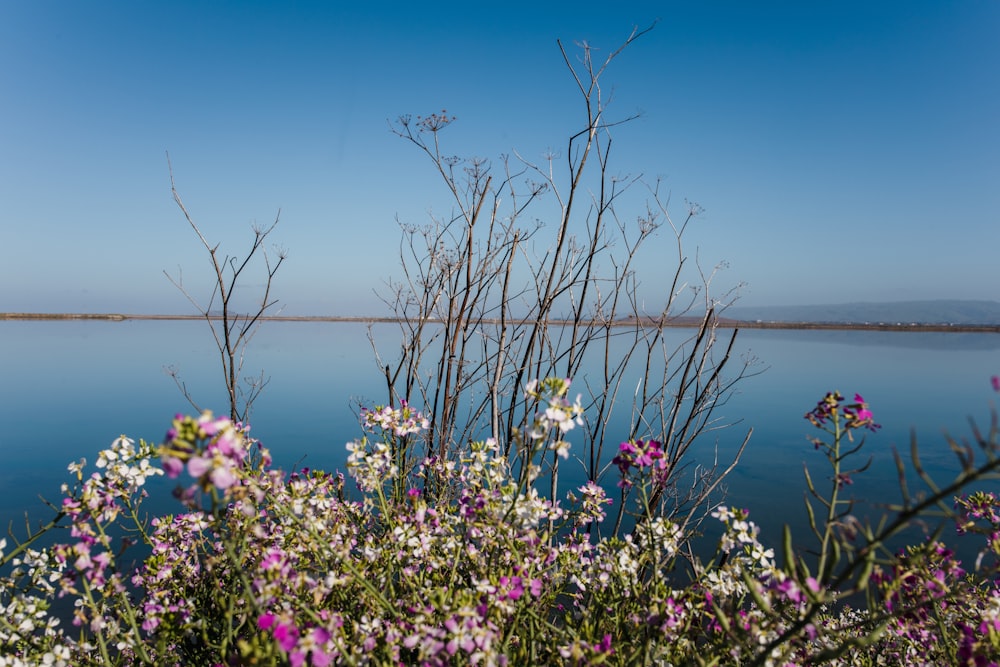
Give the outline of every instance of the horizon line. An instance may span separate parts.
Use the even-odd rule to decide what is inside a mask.
[[[720,317],[716,323],[716,327],[729,329],[850,330],[971,333],[1000,333],[1000,324],[967,324],[903,322],[889,323],[849,322],[740,320]],[[59,321],[93,320],[118,322],[132,320],[163,321],[222,320],[224,316],[216,314],[179,315],[165,314],[77,313],[44,313],[0,312],[0,320]],[[637,326],[644,327],[661,325],[666,328],[692,328],[701,325],[704,317],[683,315],[660,321],[652,317],[637,318],[631,317],[613,320],[580,320],[575,323],[587,326],[605,326],[614,327]],[[406,321],[405,318],[382,316],[341,316],[319,315],[302,316],[282,315],[257,316],[257,321],[292,322],[396,323]],[[538,320],[511,318],[504,320],[497,318],[477,318],[475,322],[483,324],[536,324]],[[551,318],[546,323],[558,326],[574,325],[573,319]],[[229,318],[234,321],[251,319],[248,314],[234,314]],[[445,320],[438,318],[426,318],[429,323],[444,324]]]

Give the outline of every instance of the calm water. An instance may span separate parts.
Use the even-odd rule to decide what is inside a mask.
[[[863,394],[884,429],[868,439],[867,451],[874,456],[873,469],[849,489],[865,501],[888,502],[898,498],[890,448],[908,448],[911,428],[918,434],[926,466],[943,474],[954,468],[942,431],[966,437],[969,415],[986,425],[990,403],[999,397],[990,388],[989,375],[1000,373],[1000,335],[851,332],[742,331],[736,348],[759,359],[761,374],[744,381],[723,411],[724,418],[741,423],[703,442],[698,454],[707,460],[716,444],[722,452],[733,449],[751,425],[755,432],[742,463],[728,483],[730,503],[750,508],[769,536],[777,535],[782,521],[799,522],[802,516],[803,462],[822,474],[822,458],[805,439],[813,430],[802,417],[828,390]],[[84,457],[90,461],[120,433],[158,442],[176,411],[192,411],[163,367],[176,365],[192,394],[206,407],[227,411],[213,340],[204,321],[58,322],[0,321],[0,454],[0,518],[4,526],[28,512],[36,518],[49,516],[38,494],[56,500],[60,483],[67,480],[66,463]],[[253,415],[253,433],[269,447],[278,466],[335,469],[344,465],[344,443],[358,434],[353,405],[383,399],[383,380],[372,356],[365,325],[337,323],[266,323],[253,342],[246,371],[266,370],[272,378]],[[395,329],[382,324],[376,334],[390,351]]]

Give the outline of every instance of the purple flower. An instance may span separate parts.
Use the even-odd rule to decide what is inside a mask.
[[[611,646],[611,635],[606,633],[600,643],[594,645],[594,649],[596,653],[603,654],[610,654],[614,652]]]
[[[183,462],[179,459],[175,457],[165,457],[161,459],[161,463],[168,478],[174,479],[178,477],[184,468]]]
[[[618,467],[623,477],[626,475],[633,462],[634,456],[636,449],[632,442],[626,441],[619,444],[619,453],[613,458],[612,463]]]
[[[991,377],[991,383],[994,391],[1000,392],[1000,375],[995,375]]]
[[[828,392],[825,397],[818,402],[816,407],[805,415],[805,418],[809,420],[813,425],[821,428],[825,426],[826,422],[839,408],[840,403],[843,401],[843,396],[838,392]]]

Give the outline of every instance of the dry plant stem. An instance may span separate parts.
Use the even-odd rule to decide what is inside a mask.
[[[594,50],[584,43],[579,61],[559,42],[561,55],[580,94],[583,127],[570,133],[564,163],[551,154],[539,165],[518,155],[502,157],[498,167],[480,158],[455,158],[443,150],[441,134],[454,119],[443,112],[424,117],[401,116],[391,130],[425,155],[445,185],[453,211],[422,226],[401,222],[401,280],[389,282],[383,299],[399,319],[403,340],[396,357],[385,356],[368,331],[379,369],[385,375],[390,406],[405,399],[420,406],[432,419],[422,455],[457,459],[469,441],[489,434],[521,468],[530,464],[527,455],[513,449],[541,407],[522,392],[528,380],[556,376],[579,380],[588,417],[582,450],[575,444],[569,460],[542,454],[549,489],[555,496],[566,465],[580,463],[588,480],[598,482],[607,474],[608,438],[653,438],[666,443],[671,462],[653,500],[664,515],[679,515],[707,502],[731,463],[695,467],[693,483],[681,490],[693,441],[727,425],[715,416],[738,381],[747,376],[750,361],[733,371],[729,367],[736,331],[721,351],[716,350],[718,316],[736,298],[736,287],[716,298],[711,283],[718,270],[705,271],[688,257],[681,240],[701,207],[689,204],[683,222],[672,222],[658,182],[640,193],[641,176],[617,176],[611,132],[634,118],[606,120],[607,103],[600,80],[613,60],[647,30],[636,30],[602,61],[594,61]],[[634,267],[656,232],[670,225],[678,263],[652,316],[647,313]],[[693,336],[674,349],[665,339],[665,330],[678,318],[695,314],[702,319]],[[630,425],[624,432],[614,424],[615,416],[631,410]],[[638,391],[629,405],[620,398],[638,377]],[[585,367],[603,368],[598,376],[583,377]],[[556,220],[548,231],[540,220]],[[746,441],[731,459],[738,460]]]
[[[254,238],[242,262],[238,257],[227,255],[220,257],[220,244],[211,245],[186,208],[177,190],[168,153],[167,158],[173,199],[209,256],[213,272],[213,286],[207,304],[203,305],[187,290],[179,271],[176,279],[165,271],[165,275],[185,296],[205,319],[211,328],[219,355],[229,402],[231,419],[236,422],[247,422],[254,402],[263,390],[268,381],[263,374],[252,378],[241,377],[248,345],[256,332],[262,317],[278,303],[270,296],[274,278],[287,255],[283,250],[276,250],[276,261],[272,261],[265,246],[267,239],[278,223],[280,215],[267,227],[253,226]],[[235,312],[233,299],[237,292],[238,282],[257,255],[263,260],[265,277],[263,290],[258,300],[259,307],[247,313]],[[181,390],[194,407],[198,408],[176,371],[170,371]],[[221,308],[218,316],[212,312],[215,306]],[[244,391],[240,386],[241,378],[248,388]]]

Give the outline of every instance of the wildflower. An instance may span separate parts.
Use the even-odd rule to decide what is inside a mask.
[[[816,407],[811,411],[805,414],[805,418],[809,420],[813,425],[824,429],[827,420],[832,418],[836,414],[839,409],[840,403],[844,400],[842,395],[838,392],[828,392],[825,397],[818,402]]]
[[[727,522],[735,518],[736,518],[736,513],[731,510],[725,505],[721,505],[711,512],[711,516],[722,522]]]
[[[499,600],[510,600],[515,601],[524,595],[524,589],[521,577],[517,576],[510,577],[506,576],[502,576],[499,578],[497,590]]]
[[[645,441],[639,440],[636,444],[642,447],[635,459],[635,465],[642,467],[652,466],[656,460],[662,459],[663,455],[660,443],[655,440],[649,440]]]
[[[377,427],[384,434],[388,434],[400,437],[418,433],[429,428],[430,422],[422,413],[410,407],[406,400],[402,400],[400,409],[389,406],[377,406],[373,409],[362,408],[362,418],[363,426],[373,433]]]
[[[874,422],[872,412],[868,409],[868,405],[860,394],[855,394],[854,399],[855,402],[844,409],[844,413],[847,420],[847,428],[866,428],[872,431],[876,431],[882,426]]]
[[[581,505],[576,518],[576,525],[583,526],[593,521],[598,523],[604,520],[606,515],[603,505],[612,503],[611,499],[607,498],[605,490],[599,485],[591,481],[577,489],[582,494]],[[575,502],[575,497],[570,497],[571,502]]]
[[[228,489],[237,483],[242,468],[248,454],[248,448],[244,433],[246,429],[241,430],[227,418],[214,418],[211,412],[206,411],[196,419],[178,415],[175,419],[160,450],[161,462],[168,477],[177,478],[185,466],[190,475],[198,480],[198,485],[203,489],[214,487],[221,490]]]
[[[562,458],[566,459],[569,455],[570,443],[564,440],[557,440],[550,445],[550,449],[556,452],[556,454]]]
[[[286,652],[290,652],[296,645],[298,636],[298,630],[295,625],[289,622],[283,622],[276,625],[273,632],[273,636],[281,648]]]
[[[525,388],[525,398],[547,402],[545,409],[536,414],[533,426],[529,434],[532,439],[543,439],[552,428],[558,429],[559,433],[566,433],[577,425],[583,425],[583,408],[581,402],[582,396],[578,395],[574,403],[570,403],[567,396],[571,381],[567,379],[550,377],[540,381],[536,379],[529,381]]]
[[[593,647],[594,651],[599,654],[609,655],[615,653],[611,645],[611,634],[605,634],[600,642]]]
[[[78,482],[82,480],[82,473],[83,469],[86,465],[86,459],[82,457],[79,461],[70,463],[67,467],[67,470],[75,476]]]
[[[369,452],[367,438],[347,443],[346,447],[349,453],[347,467],[361,489],[367,492],[373,491],[384,482],[395,478],[398,473],[398,467],[394,462],[388,445],[383,442],[375,442]]]

